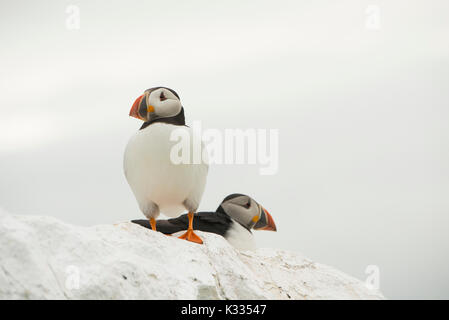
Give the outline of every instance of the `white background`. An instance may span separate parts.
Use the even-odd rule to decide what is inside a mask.
[[[381,290],[389,298],[449,298],[449,148],[449,1],[363,1],[184,1],[1,1],[0,14],[0,206],[12,213],[48,215],[79,225],[106,224],[143,217],[121,171],[123,152],[128,139],[141,124],[127,115],[132,103],[146,88],[162,85],[175,89],[182,98],[188,124],[201,119],[204,128],[249,128],[278,129],[280,137],[279,172],[272,176],[261,176],[257,165],[212,166],[200,210],[214,210],[226,194],[237,192],[251,195],[271,212],[278,227],[278,233],[255,232],[259,245],[297,251],[319,262],[331,265],[363,280],[366,265],[379,265]],[[68,30],[66,9],[71,3],[80,9],[80,29]],[[380,29],[369,28],[370,4],[380,9]]]

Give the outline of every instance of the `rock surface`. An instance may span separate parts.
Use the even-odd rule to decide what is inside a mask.
[[[223,238],[215,234],[199,233],[205,245],[199,245],[155,232],[131,223],[85,227],[69,225],[51,217],[37,216],[11,215],[0,211],[0,299],[383,299],[382,293],[367,288],[364,283],[333,268],[312,261],[296,253],[272,249],[259,249],[255,251],[237,251]]]

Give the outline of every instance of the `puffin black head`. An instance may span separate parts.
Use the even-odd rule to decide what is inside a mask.
[[[251,229],[260,230],[277,231],[276,226],[273,219],[266,209],[264,208],[249,196],[242,194],[231,194],[224,198],[217,210],[218,211],[226,214],[249,230]]]
[[[143,128],[154,122],[164,122],[179,125],[185,125],[184,111],[178,94],[172,89],[164,87],[155,87],[146,90],[143,94],[136,99],[130,111],[129,115],[145,122]]]

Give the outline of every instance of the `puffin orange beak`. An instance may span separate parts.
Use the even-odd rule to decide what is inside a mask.
[[[129,116],[145,121],[145,119],[140,115],[138,111],[139,111],[139,107],[141,103],[143,98],[144,98],[144,95],[142,95],[137,98],[132,106],[132,107],[129,113]]]
[[[278,231],[277,230],[276,226],[272,217],[266,209],[262,207],[264,217],[260,218],[260,219],[253,228],[256,230],[276,231]]]
[[[272,231],[277,231],[277,230],[276,226],[272,217],[266,209],[262,207],[262,208],[266,215],[267,219],[267,226],[261,229],[261,230]]]

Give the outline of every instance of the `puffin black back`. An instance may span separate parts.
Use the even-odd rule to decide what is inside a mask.
[[[232,219],[227,214],[220,212],[199,212],[194,214],[193,228],[200,231],[218,234],[224,237],[232,224]],[[164,220],[157,220],[156,230],[166,234],[171,234],[182,231],[187,230],[189,221],[187,213],[175,218]],[[146,228],[151,229],[151,225],[147,219],[141,219],[137,220],[133,220],[130,222],[138,224]]]

